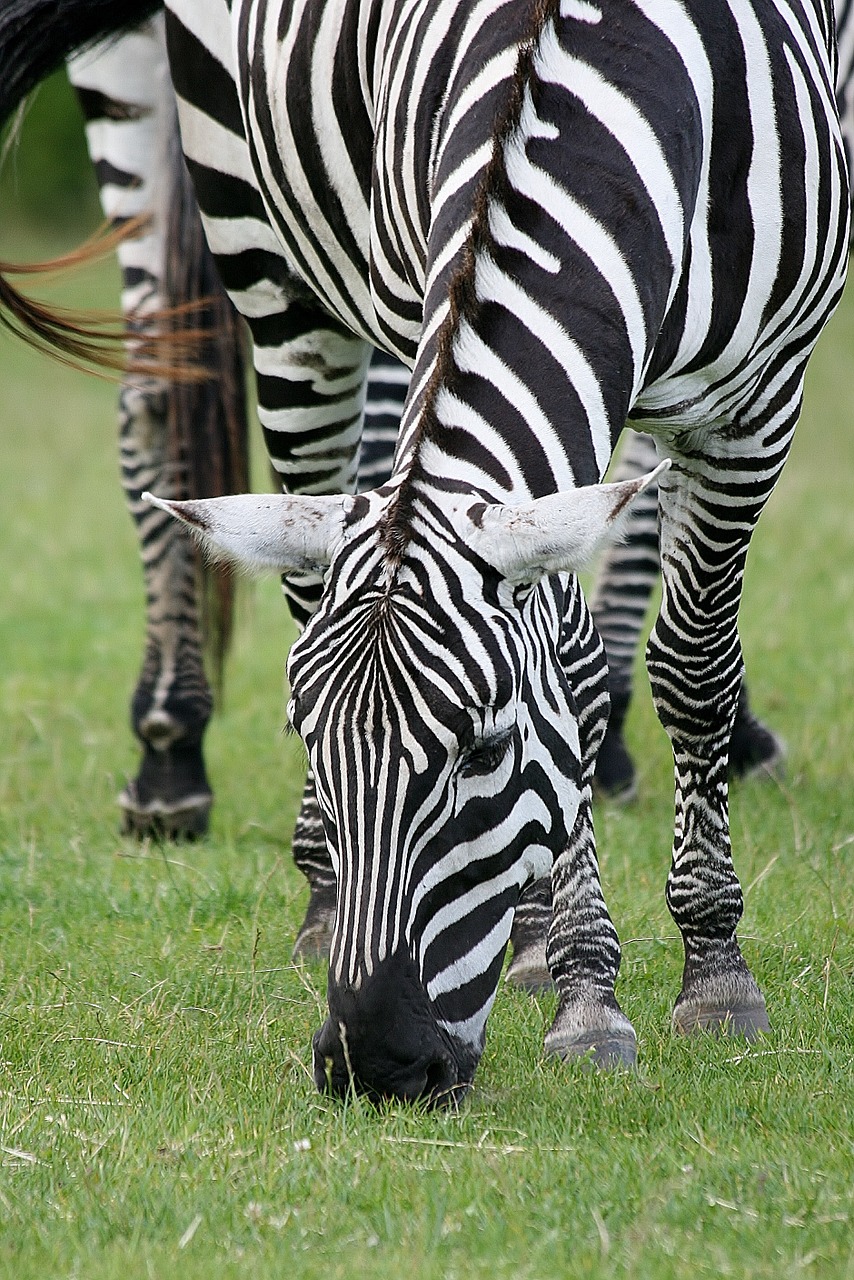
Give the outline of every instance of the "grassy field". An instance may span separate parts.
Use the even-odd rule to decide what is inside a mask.
[[[742,785],[732,798],[735,856],[746,894],[743,945],[767,997],[774,1031],[755,1046],[724,1040],[675,1040],[667,1029],[682,953],[663,902],[672,806],[667,748],[642,685],[629,729],[641,770],[641,799],[631,810],[601,810],[598,819],[606,891],[625,946],[619,994],[640,1035],[640,1067],[634,1075],[600,1076],[545,1060],[540,1049],[552,1002],[500,992],[474,1093],[459,1114],[425,1115],[393,1107],[383,1113],[319,1098],[310,1079],[310,1035],[321,1019],[324,973],[288,963],[306,893],[289,860],[289,837],[304,768],[298,746],[282,735],[286,614],[274,583],[259,583],[239,628],[224,708],[209,733],[209,763],[217,796],[211,836],[203,845],[163,849],[120,839],[115,797],[136,763],[126,709],[141,652],[142,600],[132,532],[119,495],[113,426],[115,390],[0,341],[0,904],[0,1277],[168,1277],[543,1277],[854,1277],[854,949],[852,942],[854,676],[854,292],[825,336],[812,366],[807,407],[792,461],[755,538],[742,624],[755,705],[788,740],[786,782]],[[77,299],[109,300],[115,279],[109,267],[69,288]]]

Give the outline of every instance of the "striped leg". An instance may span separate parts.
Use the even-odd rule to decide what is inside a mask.
[[[678,456],[660,486],[663,602],[647,648],[647,663],[657,711],[673,745],[676,799],[674,847],[667,885],[667,904],[683,938],[685,962],[682,986],[673,1015],[675,1029],[685,1032],[716,1027],[751,1036],[769,1028],[764,999],[741,953],[735,933],[743,910],[742,893],[732,860],[728,819],[727,768],[729,740],[741,687],[742,661],[737,622],[744,566],[751,533],[785,460],[796,417],[791,402],[800,402],[798,381],[784,389],[791,398],[775,420],[768,410],[762,449],[754,432],[733,427],[721,454]]]
[[[611,707],[607,731],[597,758],[594,785],[596,793],[621,803],[633,799],[636,789],[635,768],[624,739],[623,729],[633,690],[634,665],[652,596],[660,571],[658,532],[658,492],[655,484],[643,492],[632,506],[622,542],[609,548],[601,557],[591,598],[593,617],[604,643],[608,660]],[[729,776],[738,778],[774,772],[785,757],[785,749],[780,739],[751,712],[746,683],[742,682],[729,750]],[[630,479],[652,470],[659,459],[652,437],[626,429],[625,444],[612,477],[616,480]]]
[[[87,139],[106,216],[117,223],[144,214],[149,219],[141,233],[123,242],[118,252],[123,281],[122,306],[131,326],[145,331],[146,316],[165,306],[200,298],[216,298],[208,315],[192,319],[219,331],[215,381],[180,388],[162,379],[127,378],[119,402],[121,478],[139,539],[146,593],[146,634],[144,660],[131,706],[132,726],[143,752],[139,771],[119,796],[126,831],[142,836],[192,837],[206,831],[212,799],[202,752],[202,738],[214,704],[203,661],[203,613],[215,665],[219,670],[231,623],[231,576],[203,571],[191,538],[166,515],[139,501],[145,488],[175,499],[247,488],[246,429],[242,364],[236,320],[216,278],[180,152],[174,96],[169,78],[162,19],[73,59],[68,67],[87,121]]]
[[[635,769],[623,738],[623,726],[632,696],[634,666],[648,612],[650,599],[659,577],[658,518],[658,494],[656,485],[652,485],[639,496],[632,505],[623,541],[608,548],[601,557],[590,603],[595,623],[604,643],[609,671],[610,712],[608,726],[597,760],[594,783],[597,792],[620,801],[629,801],[636,790]],[[647,435],[628,430],[619,461],[613,472],[613,480],[629,479],[653,470],[659,459],[653,440]]]
[[[294,957],[324,960],[328,955],[336,906],[337,888],[326,843],[311,772],[309,770],[293,840],[293,855],[295,863],[307,878],[310,889],[308,909],[294,945]],[[369,368],[363,432],[358,467],[358,487],[361,492],[382,485],[390,475],[403,405],[409,385],[409,371],[399,360],[376,349]]]
[[[597,1065],[631,1065],[636,1059],[636,1033],[618,1005],[614,989],[620,962],[620,944],[602,894],[594,837],[592,807],[592,784],[595,760],[607,723],[607,671],[603,648],[578,582],[571,581],[562,638],[562,654],[568,679],[576,695],[581,752],[582,784],[581,802],[569,845],[555,862],[551,881],[553,906],[546,950],[548,969],[558,989],[559,1007],[545,1041],[546,1051],[563,1056],[590,1054]]]

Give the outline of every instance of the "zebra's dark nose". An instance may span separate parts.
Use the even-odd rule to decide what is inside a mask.
[[[466,1092],[473,1072],[463,1071],[450,1037],[439,1028],[409,956],[391,958],[357,987],[329,979],[328,996],[330,1015],[313,1039],[314,1077],[319,1090],[343,1097],[351,1087],[375,1101],[394,1099],[410,1102],[422,1101],[430,1106],[455,1105]]]

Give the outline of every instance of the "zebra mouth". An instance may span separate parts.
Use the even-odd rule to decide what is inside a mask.
[[[386,958],[367,978],[363,974],[357,983],[338,980],[330,972],[327,993],[329,1015],[313,1039],[314,1079],[319,1090],[342,1098],[354,1092],[377,1103],[393,1100],[434,1108],[458,1106],[469,1088],[480,1055],[440,1025],[411,957],[404,950]]]
[[[327,1036],[327,1023],[313,1040],[314,1078],[319,1091],[342,1099],[354,1093],[379,1107],[388,1102],[402,1102],[429,1109],[451,1109],[460,1105],[472,1082],[461,1079],[457,1065],[451,1057],[443,1056],[402,1069],[396,1064],[385,1070],[367,1077],[355,1068],[348,1054],[342,1053],[340,1040],[330,1041]]]
[[[433,1035],[421,1043],[418,1055],[402,1053],[378,1056],[373,1046],[352,1042],[343,1023],[335,1025],[330,1017],[313,1037],[313,1060],[315,1084],[320,1092],[343,1098],[355,1093],[378,1106],[393,1101],[419,1105],[428,1110],[458,1107],[471,1087],[473,1071],[464,1071],[447,1038],[438,1027],[432,1029]]]

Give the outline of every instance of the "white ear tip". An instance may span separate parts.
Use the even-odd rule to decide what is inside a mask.
[[[660,461],[658,465],[649,473],[645,476],[643,486],[644,488],[656,481],[672,467],[672,461],[668,456]]]
[[[140,496],[142,501],[166,511],[170,510],[169,506],[165,500],[161,499],[154,495],[149,491],[143,491]]]

